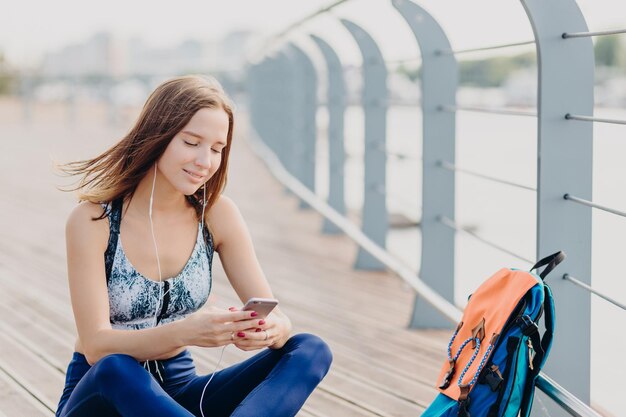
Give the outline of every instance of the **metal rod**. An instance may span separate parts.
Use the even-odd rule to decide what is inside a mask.
[[[397,59],[393,60],[385,60],[385,63],[394,65],[399,65],[409,63],[421,63],[422,61],[421,57],[416,57],[414,58]]]
[[[485,244],[503,252],[507,254],[530,264],[534,264],[535,263],[531,260],[523,257],[500,246],[481,237],[475,233],[467,229],[458,226],[455,222],[448,218],[444,216],[439,218],[440,222],[449,227],[457,231],[466,233],[471,236]]]
[[[405,197],[395,194],[387,193],[387,198],[395,202],[400,205],[404,209],[412,213],[412,214],[421,212],[421,208],[417,205],[412,202],[408,201]],[[412,218],[416,223],[420,220]]]
[[[588,37],[595,36],[603,36],[608,35],[621,34],[626,33],[626,29],[621,29],[617,30],[602,31],[594,32],[583,32],[567,33],[563,33],[561,37],[565,39],[570,38]]]
[[[272,36],[268,37],[266,41],[251,55],[250,61],[254,61],[261,58],[265,52],[271,49],[271,47],[293,30],[308,21],[320,15],[328,12],[332,9],[350,0],[339,0],[310,14],[293,23],[280,32]]]
[[[420,102],[414,102],[407,100],[377,100],[376,104],[382,105],[386,105],[390,107],[412,107],[418,109],[421,107]],[[354,101],[346,102],[346,106],[350,107],[353,106],[361,106],[363,103],[359,99]],[[321,101],[317,103],[317,108],[324,107],[328,107],[329,103],[325,101]]]
[[[573,115],[569,113],[565,114],[565,119],[570,120],[574,120],[595,122],[626,125],[626,120],[599,118],[589,116]]]
[[[312,13],[293,23],[285,29],[274,36],[273,39],[274,41],[283,37],[291,31],[306,22],[320,15],[328,12],[332,9],[350,0],[339,0],[335,2]]]
[[[420,161],[421,159],[420,155],[409,154],[391,151],[386,151],[387,155],[393,157],[397,158],[399,160],[411,160]]]
[[[409,154],[402,153],[398,152],[383,150],[388,156],[393,157],[399,160],[408,160],[421,161],[421,157],[419,155]],[[346,157],[351,159],[354,158],[360,158],[364,157],[364,152],[347,152]]]
[[[531,41],[525,41],[516,43],[512,43],[499,45],[485,47],[459,50],[439,50],[435,51],[435,55],[450,55],[482,51],[498,49],[527,45],[537,43],[533,40]]]
[[[626,310],[626,305],[619,302],[615,300],[610,297],[603,294],[594,289],[590,286],[577,279],[566,273],[562,278],[569,281],[578,286],[589,291],[599,297],[611,303],[624,310]]]
[[[543,373],[540,373],[537,378],[536,382],[536,386],[571,415],[577,417],[602,417],[601,415],[584,403],[571,393],[557,383],[552,379]]]
[[[482,112],[496,114],[500,114],[522,116],[537,117],[537,112],[527,112],[514,110],[500,109],[496,109],[484,108],[469,106],[457,106],[443,105],[438,107],[440,111],[455,112],[459,110],[465,111]]]
[[[420,108],[421,106],[419,102],[418,101],[404,100],[388,100],[383,103],[385,104],[391,107],[391,106],[396,107],[409,107]]]
[[[360,246],[405,281],[427,302],[444,315],[451,323],[455,324],[459,322],[462,316],[461,310],[434,291],[426,284],[410,269],[383,248],[379,246],[368,237],[355,225],[308,189],[287,171],[273,153],[259,138],[251,127],[248,140],[252,148],[268,167],[274,176],[297,196],[303,200],[343,231],[348,236]]]
[[[449,162],[445,161],[439,161],[439,165],[443,168],[448,170],[460,172],[480,178],[507,185],[531,191],[536,191],[536,188],[531,187],[517,183],[512,182],[472,171],[460,168],[453,164]]]
[[[605,211],[619,216],[626,217],[626,212],[621,211],[600,205],[588,200],[573,196],[569,194],[566,194],[562,197],[566,200],[569,200],[580,204]]]

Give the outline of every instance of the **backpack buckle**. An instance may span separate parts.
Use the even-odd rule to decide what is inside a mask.
[[[442,383],[439,385],[439,389],[443,390],[449,387],[453,375],[455,371],[455,361],[450,359],[449,364],[450,368],[449,369],[444,376]]]
[[[501,372],[500,371],[498,365],[492,364],[486,371],[486,372],[480,382],[487,384],[494,393],[499,390],[504,380]]]
[[[526,315],[516,318],[515,322],[520,328],[524,336],[530,336],[534,334],[539,332],[539,329],[536,323],[534,323],[530,317]]]

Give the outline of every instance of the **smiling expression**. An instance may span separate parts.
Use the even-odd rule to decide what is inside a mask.
[[[222,108],[202,108],[196,112],[187,124],[172,139],[157,164],[159,170],[174,187],[186,195],[191,195],[215,174],[221,164],[222,154],[227,142],[229,126],[228,114]]]

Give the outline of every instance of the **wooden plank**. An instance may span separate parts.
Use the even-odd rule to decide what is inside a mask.
[[[13,417],[49,417],[55,414],[36,399],[32,395],[14,376],[8,373],[4,368],[0,367],[0,416]]]
[[[10,378],[18,386],[26,393],[30,394],[29,402],[34,405],[38,401],[42,407],[40,410],[46,409],[52,413],[56,408],[56,403],[60,397],[60,392],[55,392],[54,387],[57,386],[54,379],[60,377],[50,372],[45,364],[38,357],[23,351],[20,346],[14,343],[11,339],[0,333],[0,371]]]

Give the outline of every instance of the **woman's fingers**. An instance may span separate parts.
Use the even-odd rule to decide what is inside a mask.
[[[253,311],[228,311],[230,312],[225,312],[214,314],[213,315],[214,320],[222,323],[244,321],[254,319],[258,314]]]
[[[259,328],[266,325],[264,320],[251,319],[247,320],[244,320],[225,324],[225,331],[234,332],[236,333],[240,331],[244,331],[252,329]]]
[[[241,311],[231,308],[228,313],[224,313],[220,318],[232,320],[224,324],[223,331],[227,336],[225,342],[234,344],[239,348],[246,351],[260,349],[271,346],[276,340],[276,324],[271,320],[255,318],[256,313],[245,311]]]
[[[256,328],[258,329],[238,332],[235,343],[236,346],[243,350],[250,350],[259,349],[271,346],[275,341],[275,336],[271,329],[266,329]]]

